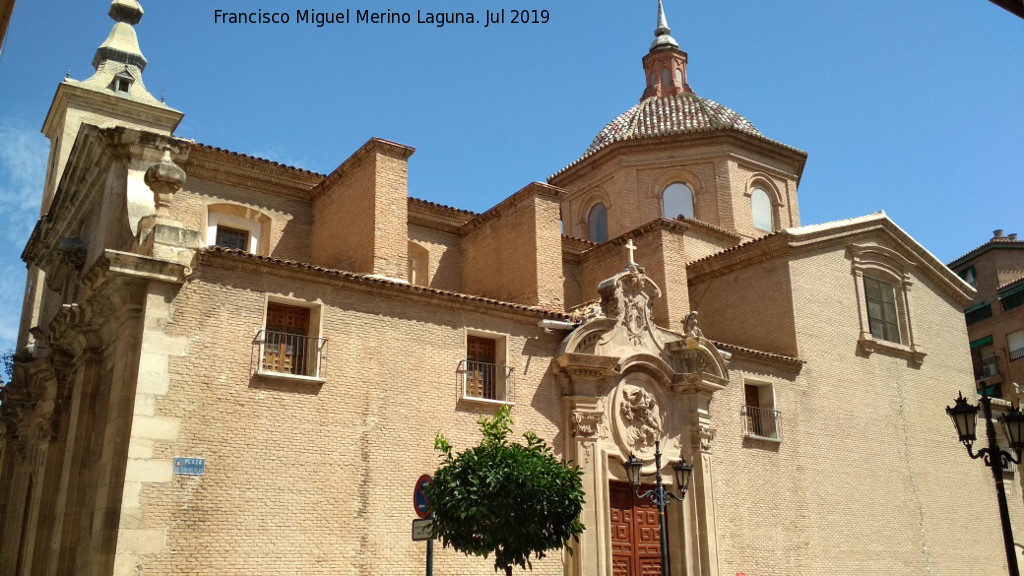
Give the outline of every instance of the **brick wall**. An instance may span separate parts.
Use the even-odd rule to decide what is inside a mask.
[[[555,188],[536,183],[519,191],[474,221],[467,224],[462,243],[463,265],[463,288],[465,292],[511,302],[533,305],[539,305],[558,310],[563,306],[562,248],[559,230],[559,192]]]

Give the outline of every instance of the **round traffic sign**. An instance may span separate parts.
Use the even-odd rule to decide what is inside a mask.
[[[430,475],[424,474],[417,481],[414,490],[414,508],[417,515],[421,518],[426,518],[429,514],[429,501],[426,492],[426,488],[432,484],[432,479]]]

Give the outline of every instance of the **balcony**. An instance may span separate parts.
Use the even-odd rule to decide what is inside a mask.
[[[1015,350],[1010,350],[1009,354],[1010,361],[1019,359],[1024,357],[1024,348],[1020,348]]]
[[[776,410],[756,407],[752,406],[744,406],[742,411],[744,426],[744,435],[748,437],[765,439],[782,440],[780,420],[781,413]]]
[[[974,367],[975,377],[976,380],[980,380],[986,378],[996,376],[1000,373],[997,357],[990,357],[977,362]]]
[[[468,360],[464,360],[459,363],[457,373],[461,376],[462,396],[464,400],[505,404],[514,404],[514,385],[513,370],[510,366]]]
[[[260,330],[254,343],[258,348],[259,374],[278,375],[320,379],[325,365],[327,346],[327,339],[295,334]]]

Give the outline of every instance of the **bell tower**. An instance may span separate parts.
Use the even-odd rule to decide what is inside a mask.
[[[144,13],[137,0],[112,0],[108,13],[114,24],[107,38],[96,51],[91,64],[97,71],[89,78],[81,82],[67,78],[60,84],[43,125],[42,132],[52,142],[43,194],[41,214],[46,213],[80,127],[85,122],[102,128],[124,126],[170,135],[183,117],[182,113],[170,107],[150,94],[143,82],[143,72],[148,62],[141,51],[134,26],[139,23]]]

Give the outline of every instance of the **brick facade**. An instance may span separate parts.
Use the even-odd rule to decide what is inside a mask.
[[[965,457],[942,410],[973,381],[963,310],[973,296],[969,287],[882,214],[801,227],[796,192],[806,154],[758,134],[742,117],[707,100],[701,105],[732,123],[636,137],[610,125],[607,141],[544,183],[531,183],[481,215],[407,197],[409,147],[373,138],[327,176],[178,139],[156,125],[174,115],[155,104],[132,103],[92,125],[71,113],[61,86],[49,121],[52,145],[66,160],[50,166],[42,219],[24,251],[31,274],[14,383],[5,388],[0,411],[0,575],[413,574],[423,570],[424,544],[410,541],[412,483],[439,463],[432,439],[442,431],[459,450],[478,441],[477,418],[510,403],[517,434],[532,429],[584,472],[586,529],[572,556],[556,552],[533,564],[537,575],[610,576],[617,553],[610,521],[612,483],[626,480],[622,460],[635,453],[652,476],[655,439],[665,453],[665,472],[682,457],[693,466],[694,480],[683,504],[672,504],[667,516],[671,573],[691,576],[833,574],[992,574],[1006,571],[988,470]],[[880,338],[866,307],[865,277],[892,285],[894,333]],[[494,340],[494,380],[474,390],[466,357],[469,337]],[[435,574],[491,573],[493,562],[437,548]],[[694,218],[663,214],[661,193],[677,181],[694,190]],[[609,240],[587,242],[589,209],[598,201],[607,207]],[[771,198],[773,231],[754,228],[751,196],[759,188]],[[650,66],[686,63],[679,50],[661,36]],[[1006,483],[1015,524],[1024,512],[1019,478]],[[180,458],[203,458],[204,475],[175,473]],[[643,101],[653,107],[693,93],[673,89]],[[215,246],[223,225],[240,245]],[[118,98],[92,88],[88,98],[111,105]],[[70,150],[55,134],[76,134]]]

